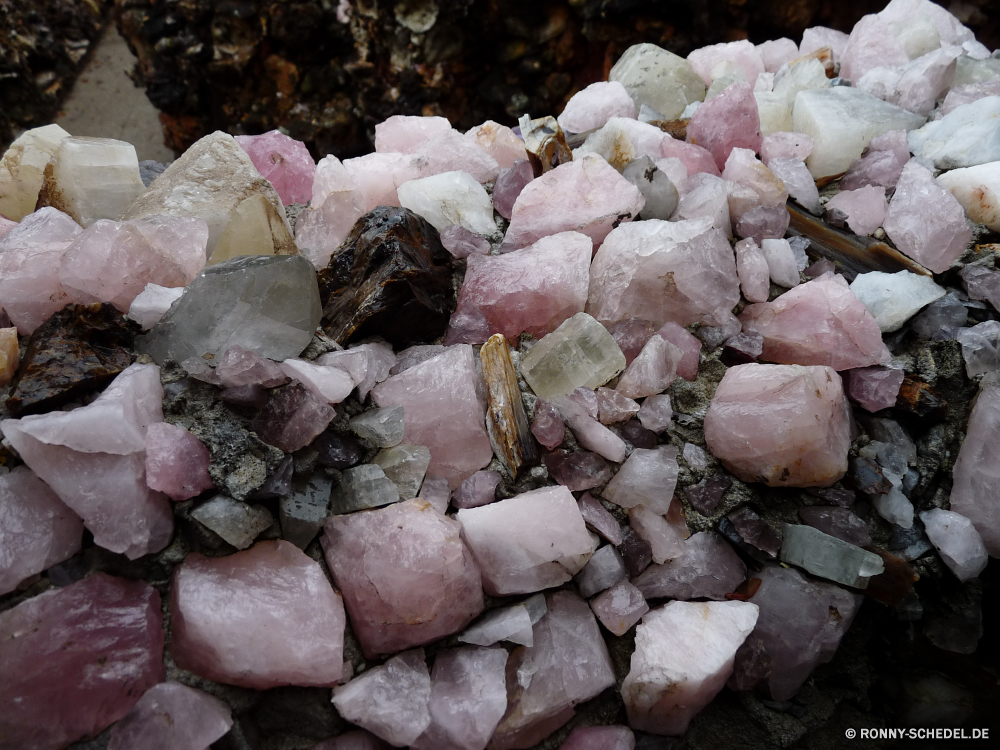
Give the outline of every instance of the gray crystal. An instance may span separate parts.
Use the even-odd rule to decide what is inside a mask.
[[[610,587],[626,576],[626,572],[622,557],[613,546],[606,545],[595,552],[583,569],[575,578],[580,593],[583,597],[588,598]]]
[[[965,326],[968,316],[968,311],[966,307],[952,291],[929,305],[912,320],[911,327],[922,340],[938,340],[944,335],[948,335],[952,329],[961,328]]]
[[[333,514],[341,514],[381,507],[397,502],[401,499],[397,487],[386,475],[380,466],[373,464],[364,464],[344,470],[340,484],[333,492],[331,506]]]
[[[245,549],[251,545],[256,537],[273,524],[274,518],[267,509],[258,505],[249,505],[224,495],[218,495],[195,508],[191,513],[192,517],[227,542],[238,549]]]
[[[381,450],[372,461],[383,469],[385,475],[395,484],[402,499],[416,498],[430,462],[430,452],[427,447],[418,445],[401,444],[396,446]]]
[[[527,609],[533,625],[537,623],[547,612],[547,605],[544,593],[540,593],[532,596],[522,602],[523,606]]]
[[[373,409],[351,418],[349,425],[351,430],[361,438],[368,441],[376,447],[385,448],[397,445],[402,441],[404,433],[404,409],[402,405],[390,407]]]
[[[885,566],[879,556],[806,525],[783,524],[783,541],[780,553],[781,561],[801,567],[811,574],[855,588],[866,588],[870,578],[883,572]]]
[[[888,545],[889,551],[906,561],[911,561],[917,559],[933,549],[933,547],[921,528],[916,525],[907,528],[893,525],[893,533]]]
[[[295,481],[291,493],[282,497],[279,502],[279,517],[283,538],[291,542],[301,549],[305,548],[316,536],[329,513],[329,509],[332,485],[332,480],[318,474],[306,479]]]
[[[622,176],[638,188],[645,199],[645,204],[637,218],[641,220],[651,219],[668,220],[678,205],[678,191],[665,172],[658,169],[650,156],[645,155],[631,161],[622,172]]]
[[[889,418],[871,418],[867,425],[867,431],[872,440],[893,445],[902,453],[908,463],[913,464],[917,459],[917,451],[916,446],[911,437],[899,423]]]
[[[296,356],[309,344],[320,321],[321,309],[316,271],[308,260],[302,256],[248,257],[236,258],[205,269],[186,289],[185,293],[140,342],[140,349],[161,365],[169,359],[179,363],[192,357],[213,360],[231,346],[238,345],[263,357],[279,361]]]
[[[962,353],[965,363],[966,371],[969,377],[975,377],[1000,368],[1000,322],[993,320],[989,320],[969,328],[958,331],[956,338],[962,347]]]
[[[646,599],[667,597],[672,599],[687,600],[697,598],[722,600],[746,579],[746,567],[739,557],[720,535],[710,531],[696,533],[684,541],[684,550],[681,555],[662,564],[653,564],[632,581]]]

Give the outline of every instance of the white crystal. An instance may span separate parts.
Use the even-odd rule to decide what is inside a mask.
[[[493,207],[492,200],[480,183],[469,174],[457,170],[406,182],[399,186],[397,193],[400,205],[413,211],[424,218],[440,231],[451,225],[459,225],[477,234],[488,237],[499,234],[493,219]]]
[[[34,211],[44,180],[44,170],[63,139],[70,137],[69,133],[59,126],[54,124],[27,130],[10,145],[0,162],[0,215],[17,222]]]
[[[969,519],[955,512],[941,509],[933,509],[920,513],[920,518],[924,525],[928,538],[938,551],[943,561],[961,581],[971,580],[979,575],[986,566],[988,557],[982,538]]]
[[[144,289],[133,301],[129,309],[128,317],[138,323],[145,330],[151,329],[163,316],[174,302],[184,294],[184,288],[169,288],[150,283]]]
[[[799,283],[799,274],[795,256],[788,241],[784,239],[762,239],[761,249],[767,262],[769,277],[775,284],[788,288],[796,287]]]
[[[984,224],[995,232],[1000,231],[1000,160],[966,168],[956,169],[941,174],[937,179],[938,183],[947,188],[963,207],[969,219],[975,222]]]
[[[956,108],[939,120],[934,120],[907,135],[911,152],[916,156],[931,160],[937,169],[952,169],[962,167],[969,167],[1000,160],[1000,96],[989,96]]]
[[[850,288],[878,323],[881,331],[890,332],[899,330],[905,323],[925,306],[945,295],[946,290],[934,282],[933,278],[903,270],[893,274],[874,272],[859,274],[851,284]]]

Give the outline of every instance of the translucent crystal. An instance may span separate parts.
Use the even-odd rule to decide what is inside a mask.
[[[687,127],[687,142],[705,147],[711,153],[719,169],[723,168],[733,148],[745,148],[755,153],[760,150],[761,142],[760,118],[751,83],[738,81],[732,84],[720,94],[698,108]]]
[[[910,150],[915,156],[932,161],[937,169],[950,169],[973,166],[1000,160],[1000,125],[997,120],[1000,113],[1000,96],[985,97],[958,107],[940,119],[934,120],[908,134]]]
[[[866,588],[870,578],[883,572],[884,564],[879,556],[824,533],[811,526],[795,524],[784,524],[782,528],[783,540],[780,555],[782,561],[801,567],[813,575],[856,588]]]
[[[427,219],[439,231],[456,224],[483,236],[499,235],[493,219],[493,207],[492,200],[480,183],[467,173],[456,170],[402,183],[397,190],[400,205]]]
[[[688,104],[704,99],[706,85],[687,60],[653,44],[645,43],[629,47],[611,69],[608,79],[623,85],[637,107],[646,104],[661,113],[666,120],[678,119]]]
[[[416,497],[430,461],[430,452],[425,446],[401,444],[396,446],[383,449],[372,459],[372,463],[381,467],[387,478],[391,480],[396,486],[402,499],[408,499]]]
[[[274,518],[268,510],[260,505],[251,505],[224,495],[218,495],[193,509],[190,514],[193,518],[233,547],[244,550],[251,546],[256,538],[273,524]]]
[[[260,135],[236,136],[235,140],[248,155],[260,174],[271,183],[284,205],[308,203],[312,197],[316,165],[303,142],[293,139],[276,129]]]
[[[683,541],[683,551],[680,555],[661,564],[653,564],[631,581],[646,599],[665,598],[684,600],[703,598],[722,600],[746,579],[746,567],[739,557],[722,537],[711,531],[697,533]]]
[[[955,512],[936,508],[920,513],[920,518],[924,525],[928,537],[939,553],[943,561],[962,582],[976,578],[983,570],[989,560],[981,537],[970,520]]]
[[[590,601],[591,607],[600,622],[612,633],[619,636],[624,635],[649,609],[648,605],[640,591],[627,580],[622,580]]]
[[[336,514],[351,513],[356,511],[382,507],[398,502],[401,498],[398,487],[386,475],[382,467],[375,464],[363,464],[344,470],[339,485],[334,492],[332,499],[332,512]]]

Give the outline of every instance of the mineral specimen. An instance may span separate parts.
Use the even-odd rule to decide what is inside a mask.
[[[351,418],[349,423],[350,429],[362,439],[378,447],[386,448],[399,444],[404,438],[405,429],[404,420],[405,408],[401,405],[370,410]]]
[[[916,156],[931,161],[936,169],[951,169],[977,166],[1000,159],[1000,147],[997,143],[1000,129],[996,121],[1000,110],[1000,96],[988,96],[958,107],[941,118],[909,133],[908,139],[911,152]]]
[[[425,219],[439,231],[454,225],[459,225],[470,231],[483,236],[499,235],[493,219],[493,205],[492,200],[480,183],[467,172],[452,171],[402,183],[397,190],[400,205]]]
[[[698,532],[683,542],[683,551],[680,555],[661,564],[653,564],[631,582],[646,599],[665,598],[684,600],[704,598],[723,601],[727,594],[735,590],[746,578],[746,567],[730,546],[715,531]]]
[[[706,85],[687,60],[653,44],[645,43],[630,46],[610,70],[609,81],[620,83],[626,90],[637,108],[644,104],[661,113],[665,121],[679,118],[687,106],[693,102],[699,102],[704,98]]]
[[[274,391],[266,406],[260,411],[251,423],[251,427],[261,440],[286,452],[292,452],[304,447],[310,443],[330,424],[335,415],[335,410],[310,390],[299,384],[295,383]]]
[[[798,513],[803,522],[827,534],[859,547],[868,547],[872,542],[867,524],[847,508],[835,507],[812,506],[799,509]]]
[[[838,212],[843,216],[843,220],[853,233],[860,235],[869,235],[874,233],[882,224],[885,218],[888,205],[885,198],[885,187],[867,185],[854,190],[844,190],[829,200],[826,205],[826,210],[830,212]]]
[[[534,175],[531,164],[526,158],[518,159],[510,168],[501,170],[493,189],[493,203],[495,211],[509,221],[516,201],[525,186],[534,179]]]
[[[698,107],[687,128],[687,142],[706,148],[712,155],[719,169],[723,169],[734,148],[744,148],[756,153],[761,148],[761,125],[756,101],[753,94],[752,84],[738,80],[720,94]]]
[[[398,502],[401,498],[398,487],[386,475],[380,466],[373,464],[362,464],[345,470],[341,476],[340,482],[332,497],[332,510],[334,514],[352,513],[357,511],[378,508]]]
[[[851,284],[850,289],[863,304],[879,325],[881,331],[890,332],[899,330],[908,320],[925,306],[945,295],[946,290],[935,283],[932,278],[915,274],[908,271],[900,271],[894,274],[875,272],[859,274]]]
[[[588,451],[554,451],[545,455],[544,462],[553,480],[573,491],[587,490],[604,484],[613,476],[610,464],[601,456]]]
[[[626,570],[621,556],[617,551],[614,546],[606,545],[595,552],[581,571],[575,578],[579,592],[584,598],[589,598],[602,591],[606,590],[626,577]]]
[[[184,750],[209,746],[228,732],[233,723],[230,707],[221,700],[202,691],[169,680],[154,686],[145,692],[129,713],[124,716],[112,729],[107,750],[132,750],[139,747],[160,750]]]
[[[482,236],[458,224],[452,224],[441,231],[440,238],[443,246],[456,258],[466,258],[473,254],[488,255],[491,247],[489,241]]]
[[[214,486],[209,474],[210,454],[204,444],[196,437],[182,427],[164,422],[149,424],[145,438],[145,458],[146,480],[150,488],[164,493],[175,501],[187,500]]]
[[[304,143],[291,138],[276,129],[256,136],[236,136],[235,140],[247,154],[260,175],[270,182],[284,205],[308,203],[313,196],[313,180],[316,170],[316,165]]]
[[[200,523],[230,545],[241,550],[246,549],[251,546],[256,538],[273,524],[274,518],[266,508],[260,505],[250,505],[224,495],[217,495],[192,510],[191,517]]]
[[[129,308],[128,317],[139,324],[144,330],[148,330],[155,326],[171,306],[184,292],[184,288],[170,288],[148,283],[132,302]]]
[[[315,475],[308,478],[301,478],[295,481],[290,492],[281,496],[279,500],[279,519],[283,538],[303,550],[309,545],[319,532],[329,512],[332,484],[332,480],[321,475]]]
[[[678,452],[676,447],[665,445],[652,449],[635,448],[629,457],[602,493],[603,497],[624,508],[630,509],[640,505],[644,506],[654,513],[662,515],[668,513],[676,484],[679,468],[676,460]]]
[[[645,613],[649,611],[649,607],[640,591],[627,580],[622,580],[594,598],[591,602],[591,607],[600,622],[612,633],[619,636],[623,635],[634,626]]]
[[[52,124],[27,130],[18,137],[4,154],[0,167],[0,215],[18,222],[35,210],[39,194],[44,182],[44,169],[62,141],[71,135],[58,125]]]
[[[1000,422],[1000,387],[989,385],[981,390],[969,417],[968,430],[954,466],[954,481],[950,498],[951,510],[969,519],[981,536],[987,551],[992,557],[1000,556],[1000,526],[997,521],[1000,516],[1000,497],[993,489],[996,485],[994,457],[998,449],[997,441],[992,440],[991,436]]]
[[[856,588],[866,588],[870,578],[883,572],[884,566],[879,556],[823,532],[811,526],[795,524],[783,524],[783,539],[780,556],[782,561],[801,567],[813,575]]]
[[[962,582],[976,578],[985,567],[988,561],[987,553],[981,537],[972,524],[970,520],[955,512],[936,508],[921,513],[920,518],[924,525],[928,537],[941,556],[943,561]]]
[[[622,544],[622,535],[621,528],[615,518],[603,506],[598,500],[588,493],[584,493],[578,500],[578,506],[585,522],[607,540],[616,546]]]
[[[893,367],[874,366],[849,370],[844,373],[847,386],[847,394],[869,412],[875,412],[895,405],[899,391],[905,377],[905,372],[902,368]]]
[[[372,463],[381,467],[386,477],[395,484],[402,499],[410,499],[416,497],[427,470],[430,460],[430,452],[425,446],[401,444],[396,446],[383,449],[372,459]]]
[[[1000,163],[991,162],[963,169],[955,169],[938,176],[937,182],[949,190],[962,206],[971,221],[984,224],[994,231],[1000,231],[1000,184],[997,174]]]

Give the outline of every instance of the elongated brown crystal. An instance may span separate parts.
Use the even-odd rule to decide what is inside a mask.
[[[505,337],[501,334],[495,334],[482,346],[480,354],[483,376],[487,391],[487,428],[494,452],[511,478],[516,478],[523,466],[538,462],[539,455],[521,399],[516,374]]]

